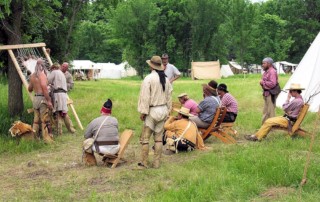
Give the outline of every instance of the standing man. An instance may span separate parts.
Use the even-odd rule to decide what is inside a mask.
[[[179,78],[181,74],[179,70],[173,65],[169,63],[169,58],[168,54],[164,53],[161,58],[162,59],[162,63],[164,67],[164,72],[168,79],[169,79],[170,83],[172,83]]]
[[[68,112],[67,101],[67,86],[66,79],[64,75],[60,69],[60,65],[58,64],[53,64],[51,67],[51,72],[48,78],[48,82],[51,87],[51,91],[53,91],[53,112],[55,113],[56,117],[56,121],[58,133],[60,135],[62,135],[62,122],[63,120],[69,132],[73,133],[76,131],[73,127],[73,125],[70,118],[67,113]]]
[[[225,85],[222,83],[218,85],[217,90],[221,100],[221,105],[222,107],[226,107],[227,112],[224,118],[223,122],[235,122],[237,116],[238,110],[238,105],[236,99],[228,92],[226,83]]]
[[[74,83],[72,75],[70,74],[68,70],[69,64],[66,62],[64,62],[61,66],[61,70],[64,74],[66,78],[67,85],[67,89],[68,93],[72,88],[73,90]]]
[[[142,151],[141,152],[141,162],[137,164],[140,169],[148,168],[149,140],[152,134],[155,142],[154,151],[154,155],[153,168],[160,168],[160,161],[162,150],[162,137],[164,128],[163,128],[165,120],[171,110],[172,102],[171,94],[172,92],[172,87],[168,79],[166,78],[160,56],[153,56],[151,59],[146,61],[150,67],[151,73],[145,77],[143,81],[141,86],[139,99],[138,106],[138,111],[141,115],[140,114],[140,118],[144,123],[144,127],[141,136]]]
[[[273,59],[269,57],[266,58],[262,60],[262,67],[264,71],[260,84],[262,88],[263,92],[264,104],[262,121],[262,125],[267,119],[275,116],[275,109],[276,105],[275,100],[276,102],[277,95],[273,95],[268,91],[271,89],[275,88],[278,83],[278,76],[276,71],[273,65]]]
[[[35,71],[30,77],[30,83],[29,81],[28,91],[30,92],[34,91],[35,95],[33,99],[34,118],[33,129],[38,137],[39,133],[39,123],[41,123],[42,139],[47,143],[53,142],[52,128],[50,122],[49,114],[48,112],[53,108],[50,96],[49,95],[47,85],[47,77],[45,73],[44,68],[43,62],[40,58],[36,63]]]

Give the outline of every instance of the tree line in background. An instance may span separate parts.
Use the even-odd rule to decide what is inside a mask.
[[[76,59],[87,59],[96,62],[110,62],[119,63],[126,60],[133,66],[137,68],[139,75],[143,76],[143,72],[147,67],[144,61],[155,54],[159,55],[165,52],[170,55],[170,61],[183,71],[189,69],[191,61],[210,61],[219,59],[222,64],[230,60],[235,60],[243,65],[255,64],[260,63],[263,57],[270,56],[276,61],[285,60],[296,63],[300,61],[309,45],[320,30],[320,0],[270,0],[263,3],[253,3],[248,0],[50,0],[46,1],[40,0],[1,0],[0,5],[0,43],[5,45],[14,44],[44,42],[52,51],[51,56],[54,61],[61,62]],[[23,109],[23,103],[16,104],[17,100],[22,100],[22,91],[20,79],[6,54],[3,50],[0,54],[2,70],[8,73],[9,89],[9,101],[13,106],[9,106],[10,114],[20,113]],[[13,89],[15,93],[10,95]]]

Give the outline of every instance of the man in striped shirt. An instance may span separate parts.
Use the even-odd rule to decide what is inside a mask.
[[[236,99],[229,93],[227,89],[227,85],[222,83],[217,87],[217,90],[221,100],[221,106],[226,107],[227,111],[227,112],[224,118],[223,122],[235,122],[237,116],[238,110],[238,105]]]
[[[286,113],[282,116],[270,118],[266,120],[259,130],[255,135],[247,135],[244,137],[248,140],[253,141],[259,141],[266,137],[270,130],[271,130],[272,126],[275,126],[288,127],[289,130],[291,125],[292,126],[296,120],[299,114],[301,108],[303,107],[304,103],[302,96],[300,95],[302,90],[305,88],[301,88],[300,84],[296,84],[292,83],[289,89],[286,90],[290,90],[289,91],[286,102],[284,103],[282,107],[285,112]],[[290,103],[290,98],[294,97],[294,98]]]

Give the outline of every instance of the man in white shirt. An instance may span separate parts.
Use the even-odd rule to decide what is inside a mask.
[[[162,59],[162,63],[165,69],[164,71],[166,75],[170,82],[171,83],[172,83],[179,78],[181,74],[179,70],[173,65],[169,63],[169,58],[168,54],[164,53],[161,58]]]

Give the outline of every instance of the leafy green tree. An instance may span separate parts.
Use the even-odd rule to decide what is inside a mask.
[[[112,16],[111,22],[113,29],[123,45],[124,49],[123,55],[123,59],[127,60],[133,67],[137,67],[138,73],[142,79],[143,75],[144,67],[147,67],[146,62],[145,64],[146,59],[151,58],[152,55],[157,54],[157,48],[161,42],[157,42],[154,37],[158,34],[156,31],[160,10],[153,1],[147,0],[129,0],[118,5],[116,9],[112,12],[113,18]]]

